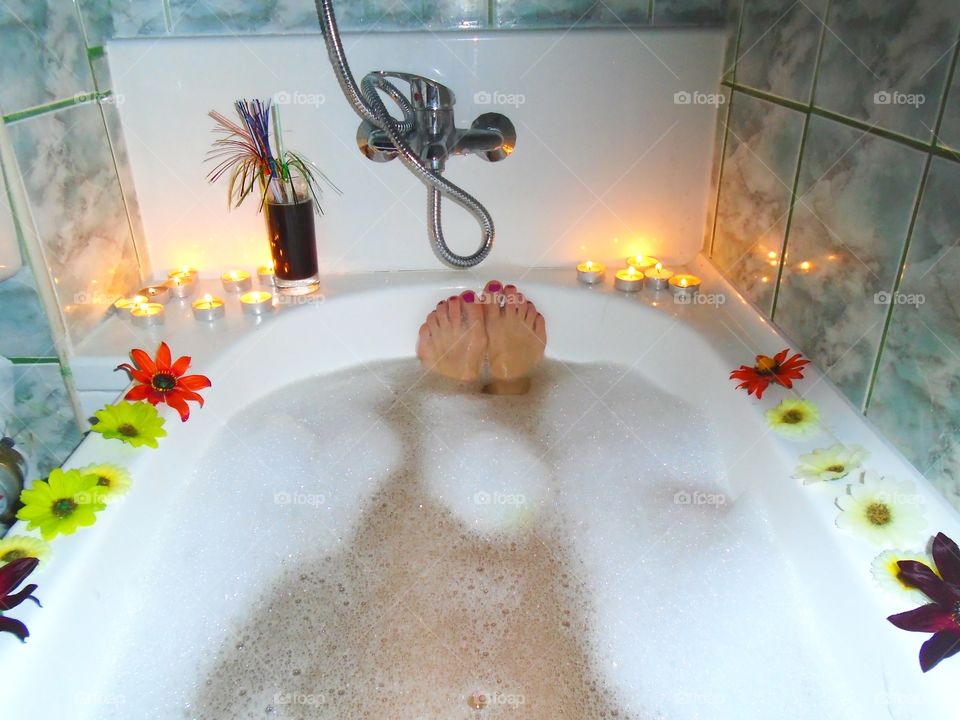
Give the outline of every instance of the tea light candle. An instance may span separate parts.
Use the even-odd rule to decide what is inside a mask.
[[[578,265],[577,270],[578,278],[579,282],[590,285],[602,282],[604,278],[605,266],[601,263],[588,260]]]
[[[169,291],[167,287],[163,285],[152,285],[141,289],[136,293],[147,298],[149,303],[166,303],[169,299]]]
[[[130,313],[133,324],[139,327],[152,327],[164,324],[165,314],[163,304],[151,302],[144,302],[131,307]]]
[[[224,289],[230,292],[245,292],[251,289],[251,279],[248,272],[240,270],[231,270],[221,275],[221,281]]]
[[[269,263],[271,264],[259,267],[257,271],[258,280],[261,287],[273,287],[275,284],[275,275],[273,263]]]
[[[116,300],[113,307],[118,312],[129,311],[133,306],[148,302],[149,300],[146,296],[140,295],[135,295],[128,298],[120,298]]]
[[[656,290],[662,290],[667,288],[673,273],[663,267],[661,262],[657,262],[653,268],[649,269],[644,273],[645,281],[645,287]]]
[[[638,255],[629,257],[626,260],[627,265],[636,269],[642,274],[647,270],[655,267],[658,261],[656,258],[649,256]]]
[[[644,281],[644,275],[636,268],[632,266],[628,266],[627,268],[620,270],[616,273],[614,287],[618,290],[629,293],[636,292],[642,288]]]
[[[194,292],[196,285],[195,279],[191,276],[178,274],[169,278],[165,284],[171,295],[181,299],[189,297]]]
[[[678,274],[669,279],[669,283],[675,297],[687,299],[692,298],[698,291],[701,284],[701,279],[695,275],[689,274]]]
[[[240,300],[243,312],[249,315],[260,316],[272,309],[272,294],[264,291],[253,291],[240,296]]]
[[[205,294],[199,299],[192,303],[192,309],[195,320],[211,322],[224,316],[225,312],[224,301],[220,298],[209,294]]]
[[[180,268],[171,270],[168,274],[168,278],[181,277],[179,278],[188,277],[195,282],[198,278],[198,270],[187,266],[185,266]]]

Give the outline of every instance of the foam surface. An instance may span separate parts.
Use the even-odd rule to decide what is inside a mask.
[[[626,368],[545,363],[527,396],[513,398],[464,394],[420,372],[414,361],[394,361],[298,383],[247,408],[223,430],[198,472],[182,517],[158,543],[164,549],[143,574],[141,624],[133,623],[107,683],[116,688],[152,676],[153,695],[137,697],[144,718],[431,718],[677,718],[861,718],[802,599],[803,591],[750,493],[729,500],[710,424],[690,402],[668,395]],[[154,635],[143,653],[142,619],[172,613],[177,615],[176,633]],[[154,588],[181,587],[191,578],[175,609]],[[322,496],[316,503],[294,501],[295,494]]]

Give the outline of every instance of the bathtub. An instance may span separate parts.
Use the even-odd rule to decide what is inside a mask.
[[[32,635],[26,645],[1,636],[5,718],[355,717],[350,708],[393,708],[373,717],[593,717],[611,711],[630,718],[955,718],[955,659],[923,676],[915,659],[924,636],[895,630],[884,617],[914,607],[875,585],[869,563],[883,549],[836,529],[838,483],[806,486],[791,478],[798,454],[836,442],[858,443],[870,450],[869,468],[915,482],[925,504],[930,531],[960,537],[957,515],[814,368],[795,389],[818,404],[828,433],[801,445],[767,433],[762,411],[789,394],[773,387],[761,402],[735,391],[727,373],[760,351],[771,353],[789,344],[702,261],[703,303],[676,305],[667,293],[629,295],[578,284],[567,269],[502,274],[499,279],[518,282],[547,318],[553,388],[535,413],[515,399],[506,414],[490,399],[391,385],[389,360],[412,357],[417,328],[438,300],[476,282],[466,273],[397,273],[328,278],[323,301],[291,307],[256,325],[231,317],[221,337],[196,323],[169,324],[162,336],[214,382],[187,424],[164,408],[169,434],[156,450],[135,450],[91,433],[65,465],[107,461],[128,466],[135,482],[126,498],[101,513],[95,526],[53,541],[55,560],[34,577],[43,608],[23,605],[11,614],[27,622]],[[441,532],[481,554],[499,543],[520,542],[530,557],[516,559],[515,597],[494,579],[437,578],[446,550],[423,539]],[[506,611],[519,602],[528,616],[479,629],[449,630],[458,583],[489,594]],[[407,579],[384,596],[345,593],[362,609],[335,610],[339,595],[322,585],[325,563],[353,562],[354,552],[368,586],[383,572]],[[470,680],[473,645],[510,648],[509,677]],[[538,598],[558,573],[570,594],[571,621],[553,630],[540,621],[556,609]],[[552,433],[550,444],[526,449],[508,428],[514,412]],[[389,509],[382,493],[404,467],[425,460],[414,490],[395,486]],[[326,666],[344,652],[337,683],[294,666],[301,655]],[[575,414],[595,411],[594,421],[625,430],[621,440],[577,428]],[[257,657],[256,634],[265,626],[290,644]],[[436,467],[460,452],[471,459],[464,477],[445,477]],[[519,489],[484,483],[485,471],[502,479],[520,462]],[[338,635],[349,611],[356,624],[378,602],[377,621]],[[391,550],[392,534],[418,551],[375,566]],[[306,614],[296,608],[313,593],[329,593],[330,603]],[[129,329],[112,320],[102,332],[130,346]],[[318,408],[335,420],[319,432],[304,418]],[[384,427],[377,413],[409,412],[399,428]],[[544,588],[524,584],[524,563],[532,563]],[[550,453],[582,464],[565,477]],[[408,389],[424,401],[415,408],[400,408]],[[103,369],[120,360],[108,348],[98,360]],[[135,344],[150,348],[160,336],[143,333]],[[504,420],[491,435],[488,411]],[[556,423],[568,413],[573,419],[561,433]],[[484,597],[465,601],[486,613]],[[404,434],[420,421],[423,438]],[[360,544],[358,527],[374,535]]]

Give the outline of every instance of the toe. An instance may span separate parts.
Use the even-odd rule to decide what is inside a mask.
[[[427,323],[424,323],[419,330],[416,351],[417,356],[421,361],[425,360],[429,352],[429,344],[431,337],[430,330]]]
[[[458,328],[461,326],[462,320],[462,304],[458,296],[452,296],[447,302],[447,304],[449,319],[453,327]]]
[[[440,311],[436,310],[431,312],[428,316],[425,324],[430,332],[435,332],[439,331],[440,327],[440,317],[439,312]]]
[[[534,332],[544,345],[546,342],[545,320],[542,314],[537,313],[534,324]]]
[[[503,285],[500,281],[496,280],[489,280],[485,286],[484,291],[484,295],[490,295],[499,293],[503,290]]]
[[[537,316],[539,313],[533,302],[527,300],[524,304],[525,309],[524,320],[529,326],[533,327]]]
[[[443,300],[438,303],[434,313],[436,316],[439,326],[444,326],[448,324],[450,319],[449,312],[449,303],[447,300]]]
[[[472,326],[483,318],[483,310],[482,305],[478,303],[477,294],[470,290],[462,292],[460,298],[463,315],[468,325]]]

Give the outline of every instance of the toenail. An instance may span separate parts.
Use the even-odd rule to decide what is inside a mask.
[[[452,301],[458,298],[456,297],[458,296],[450,296],[448,299],[448,301]]]
[[[488,290],[495,293],[500,291],[503,287],[501,283],[495,281],[490,283],[487,287]]]
[[[474,291],[466,291],[462,297],[464,302],[469,303],[474,303],[476,298]]]

